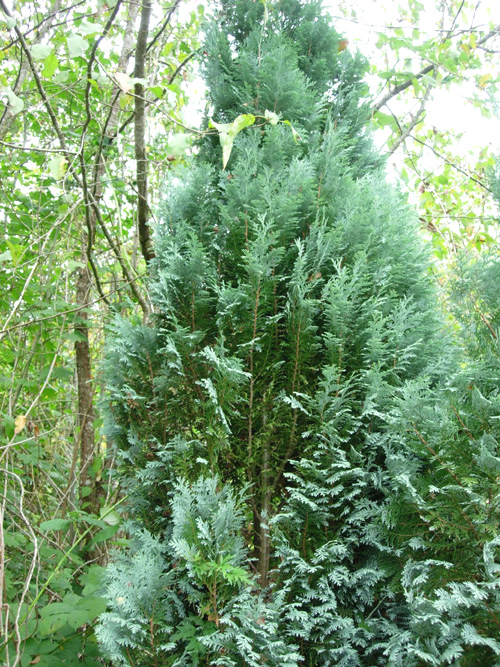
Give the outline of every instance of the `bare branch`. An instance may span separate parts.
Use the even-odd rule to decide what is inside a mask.
[[[373,106],[373,111],[377,111],[387,104],[391,99],[411,86],[414,80],[418,80],[431,73],[436,69],[436,65],[430,64],[422,69],[421,71],[412,76],[402,83],[394,87],[377,102]]]
[[[419,109],[407,127],[390,147],[389,152],[392,155],[399,147],[410,135],[415,126],[419,123],[425,111],[426,105],[434,84],[434,76],[433,80],[428,84],[422,99]]]
[[[60,148],[48,149],[37,147],[31,146],[26,146],[18,145],[2,141],[0,141],[0,145],[17,150],[31,152],[55,153],[56,154],[77,155],[78,153],[74,151],[70,151]]]
[[[480,186],[480,187],[489,192],[493,191],[486,185],[477,178],[465,170],[442,154],[429,144],[423,141],[412,135],[410,135],[412,139],[416,142],[429,149],[438,157],[455,169],[464,175],[470,180],[474,182]]]
[[[17,329],[37,323],[51,320],[71,314],[77,313],[86,308],[102,301],[102,297],[89,301],[86,305],[73,308],[54,314],[38,318],[34,318],[17,324],[7,328],[3,328],[0,332],[0,337],[8,334]],[[119,292],[129,286],[129,282],[127,282],[108,293],[108,296]],[[146,272],[135,276],[132,280],[134,282],[146,276]]]
[[[147,54],[151,50],[160,37],[164,32],[170,23],[173,14],[180,4],[181,0],[175,0],[174,4],[172,5],[168,14],[163,24],[150,43],[147,47],[146,52]]]
[[[197,51],[194,51],[189,55],[181,62],[173,73],[170,77],[170,83],[172,83],[184,67],[197,53]]]
[[[493,29],[480,39],[476,42],[476,46],[481,46],[485,43],[490,39],[500,34],[500,24],[497,24]]]
[[[377,111],[387,104],[391,99],[411,86],[414,80],[418,80],[430,73],[436,72],[438,68],[436,64],[429,64],[417,73],[413,75],[400,84],[394,87],[389,91],[377,102],[373,106],[373,111]],[[500,33],[500,24],[477,41],[476,46],[481,46]],[[449,37],[449,32],[446,37]]]

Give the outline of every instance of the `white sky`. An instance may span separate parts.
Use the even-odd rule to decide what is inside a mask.
[[[455,85],[449,90],[437,88],[427,106],[426,124],[440,130],[463,134],[459,146],[463,154],[470,152],[477,155],[480,149],[490,145],[494,153],[500,154],[500,118],[485,119],[468,98],[472,91],[472,87]],[[349,39],[349,46],[352,50],[357,48],[373,63],[379,67],[384,68],[382,51],[376,47],[379,32],[390,31],[386,26],[408,27],[408,35],[411,35],[410,25],[401,14],[398,0],[324,0],[324,7],[333,16],[336,29]],[[183,113],[186,124],[195,127],[199,125],[204,104],[204,83],[197,78],[189,83],[188,91],[190,103]],[[496,24],[500,23],[500,0],[480,0],[475,15],[467,18],[474,26]],[[425,8],[421,15],[420,28],[423,40],[440,33],[436,29],[439,13],[437,0],[422,0]],[[383,150],[386,137],[383,132],[376,132],[374,138],[378,146]],[[382,83],[377,76],[367,77],[375,93]],[[184,11],[200,5],[200,0],[186,0]],[[399,172],[402,161],[395,156],[391,161],[394,169]],[[390,102],[393,112],[401,111],[396,100]],[[499,71],[490,73],[495,77],[500,75]],[[211,1],[204,0],[207,8]]]
[[[379,32],[390,31],[386,26],[406,27],[410,25],[400,14],[398,0],[326,0],[325,6],[335,19],[335,25],[349,40],[351,48],[356,46],[372,62],[382,65],[381,52],[376,46]],[[490,145],[496,151],[500,152],[500,118],[485,119],[477,108],[473,107],[468,98],[472,89],[464,86],[454,86],[451,90],[439,89],[434,91],[432,100],[427,104],[427,123],[440,129],[464,133],[460,145],[466,151]],[[500,0],[481,0],[478,5],[475,15],[466,18],[475,26],[481,25],[486,28],[491,23],[496,24],[500,23]],[[424,39],[436,35],[436,25],[439,18],[438,4],[437,0],[423,0],[424,8],[419,26]],[[343,13],[342,8],[346,11],[351,20],[342,17]],[[490,73],[495,77],[500,75],[500,71]],[[408,37],[412,33],[408,29]]]

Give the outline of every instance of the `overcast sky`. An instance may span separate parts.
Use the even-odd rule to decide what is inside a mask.
[[[381,52],[376,46],[378,33],[391,30],[388,26],[409,26],[398,11],[399,0],[326,0],[325,6],[334,18],[337,28],[348,37],[351,47],[356,45],[373,63],[381,62]],[[443,130],[451,130],[464,133],[461,143],[463,150],[490,145],[495,151],[500,152],[500,120],[496,118],[489,120],[484,118],[478,109],[472,106],[468,98],[473,90],[467,86],[455,86],[450,90],[436,90],[433,95],[434,99],[427,106],[427,122]],[[487,31],[490,23],[497,25],[500,21],[500,0],[482,0],[478,5],[474,16],[468,17],[474,26],[483,26]],[[438,7],[440,3],[435,0],[422,0],[425,8],[421,16],[420,29],[424,38],[436,35],[436,26],[439,19]],[[343,17],[344,12],[351,16],[350,20]],[[492,76],[499,76],[500,72],[492,72]]]

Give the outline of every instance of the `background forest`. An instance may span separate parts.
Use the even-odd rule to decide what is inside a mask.
[[[201,665],[500,665],[498,492],[500,271],[495,199],[500,193],[494,155],[487,149],[464,155],[457,137],[427,121],[427,107],[438,92],[460,84],[486,119],[498,113],[500,17],[477,23],[477,1],[442,0],[434,28],[421,29],[426,4],[406,0],[391,24],[378,27],[380,60],[368,63],[332,25],[318,3],[294,0],[187,3],[15,2],[2,1],[0,68],[0,206],[3,223],[0,256],[1,661],[7,665]],[[413,214],[401,193],[384,183],[384,163],[397,154],[401,186],[419,206]],[[208,90],[204,118],[195,122],[186,107],[201,74]],[[356,25],[353,6],[328,8]],[[369,134],[384,132],[385,147],[376,151]]]

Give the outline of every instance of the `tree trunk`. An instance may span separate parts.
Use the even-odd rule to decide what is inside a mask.
[[[142,83],[136,82],[135,87],[135,104],[134,127],[135,154],[137,166],[137,182],[138,200],[137,211],[139,238],[143,256],[147,262],[154,258],[154,254],[148,220],[149,215],[148,196],[148,166],[145,143],[146,121],[145,107],[146,109],[145,88]],[[152,0],[143,0],[139,30],[135,55],[134,78],[139,79],[145,79],[145,61],[147,50],[147,40],[149,32],[149,23],[152,10]]]
[[[79,271],[76,290],[76,301],[80,311],[80,321],[75,328],[76,332],[85,338],[75,343],[76,362],[78,386],[78,419],[80,430],[80,487],[84,486],[88,477],[88,469],[92,459],[95,442],[93,400],[93,389],[87,313],[92,288],[91,277],[87,267],[88,231],[83,234],[82,262],[86,265]],[[119,71],[126,71],[133,44],[134,28],[138,11],[138,6],[131,3],[128,12],[126,29],[118,66]],[[105,171],[105,164],[104,157],[101,151],[95,164],[92,185],[92,197],[98,205],[102,195],[102,177]],[[116,129],[119,107],[119,89],[115,86],[112,92],[113,104],[110,111],[106,129],[106,136],[112,141]],[[91,499],[92,504],[97,508],[99,501],[97,489],[94,489]],[[95,214],[91,211],[90,218],[90,225],[93,233],[96,226]]]
[[[92,458],[95,440],[94,426],[93,393],[88,327],[88,315],[87,311],[91,289],[91,281],[88,269],[86,264],[79,270],[76,291],[76,303],[80,309],[75,330],[79,337],[75,344],[78,397],[78,419],[80,446],[80,487],[85,486],[88,475],[88,468]]]
[[[262,467],[260,476],[261,491],[259,508],[254,507],[254,547],[257,560],[257,567],[259,575],[259,583],[264,589],[268,586],[269,580],[271,545],[269,531],[269,521],[271,517],[271,509],[272,487],[270,480],[270,461],[269,442],[264,442],[262,452]]]

